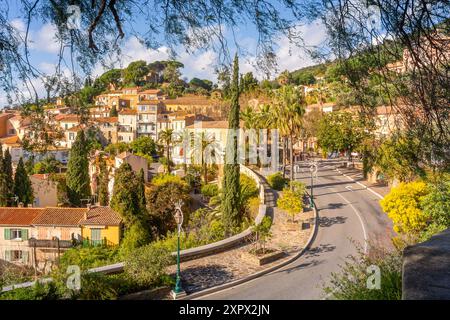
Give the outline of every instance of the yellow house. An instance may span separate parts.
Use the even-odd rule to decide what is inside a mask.
[[[95,244],[118,245],[121,237],[122,221],[121,216],[109,207],[102,207],[92,207],[86,211],[82,220],[80,221],[82,238],[90,244],[97,245]]]

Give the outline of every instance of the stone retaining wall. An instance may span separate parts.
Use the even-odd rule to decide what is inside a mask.
[[[450,228],[443,232],[434,236],[428,241],[412,246],[407,247],[404,251],[403,255],[402,288],[402,300],[429,300],[431,299],[450,300]]]

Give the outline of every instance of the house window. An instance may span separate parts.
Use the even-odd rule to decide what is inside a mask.
[[[74,133],[69,133],[69,140],[74,140]]]
[[[6,250],[5,253],[5,260],[8,261],[13,262],[17,262],[28,263],[28,253],[27,251],[17,250]]]
[[[11,229],[11,239],[22,239],[22,230],[20,229]]]
[[[91,236],[92,244],[94,245],[98,245],[102,243],[101,234],[101,229],[91,229]]]
[[[4,239],[7,240],[28,240],[28,230],[26,229],[4,229]]]

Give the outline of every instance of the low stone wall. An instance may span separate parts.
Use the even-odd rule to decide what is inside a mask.
[[[225,251],[242,243],[248,239],[252,234],[251,228],[248,229],[234,236],[209,244],[193,248],[182,250],[180,252],[180,257],[182,261],[186,261],[195,259],[221,252]],[[259,224],[267,213],[267,207],[265,203],[266,199],[265,194],[268,187],[267,183],[264,178],[250,169],[240,164],[240,171],[252,178],[256,183],[260,191],[260,197],[261,203],[259,207],[259,211],[254,223]],[[111,274],[119,273],[123,272],[124,264],[123,262],[114,264],[90,269],[89,268],[88,272]],[[35,282],[30,282],[25,285],[25,287],[31,286]],[[176,256],[177,252],[172,252],[172,256]]]
[[[428,241],[412,246],[407,247],[404,251],[403,255],[402,288],[402,300],[429,300],[431,299],[450,300],[450,229],[447,230],[434,236]]]

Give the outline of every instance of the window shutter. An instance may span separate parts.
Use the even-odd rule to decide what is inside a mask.
[[[28,240],[28,229],[23,229],[21,230],[22,236],[22,240]]]
[[[28,251],[22,251],[22,263],[27,264],[28,264],[28,258],[29,256]]]
[[[11,251],[9,250],[5,250],[5,260],[7,261],[11,261]]]
[[[11,229],[4,229],[4,239],[6,240],[10,240],[11,238]]]

